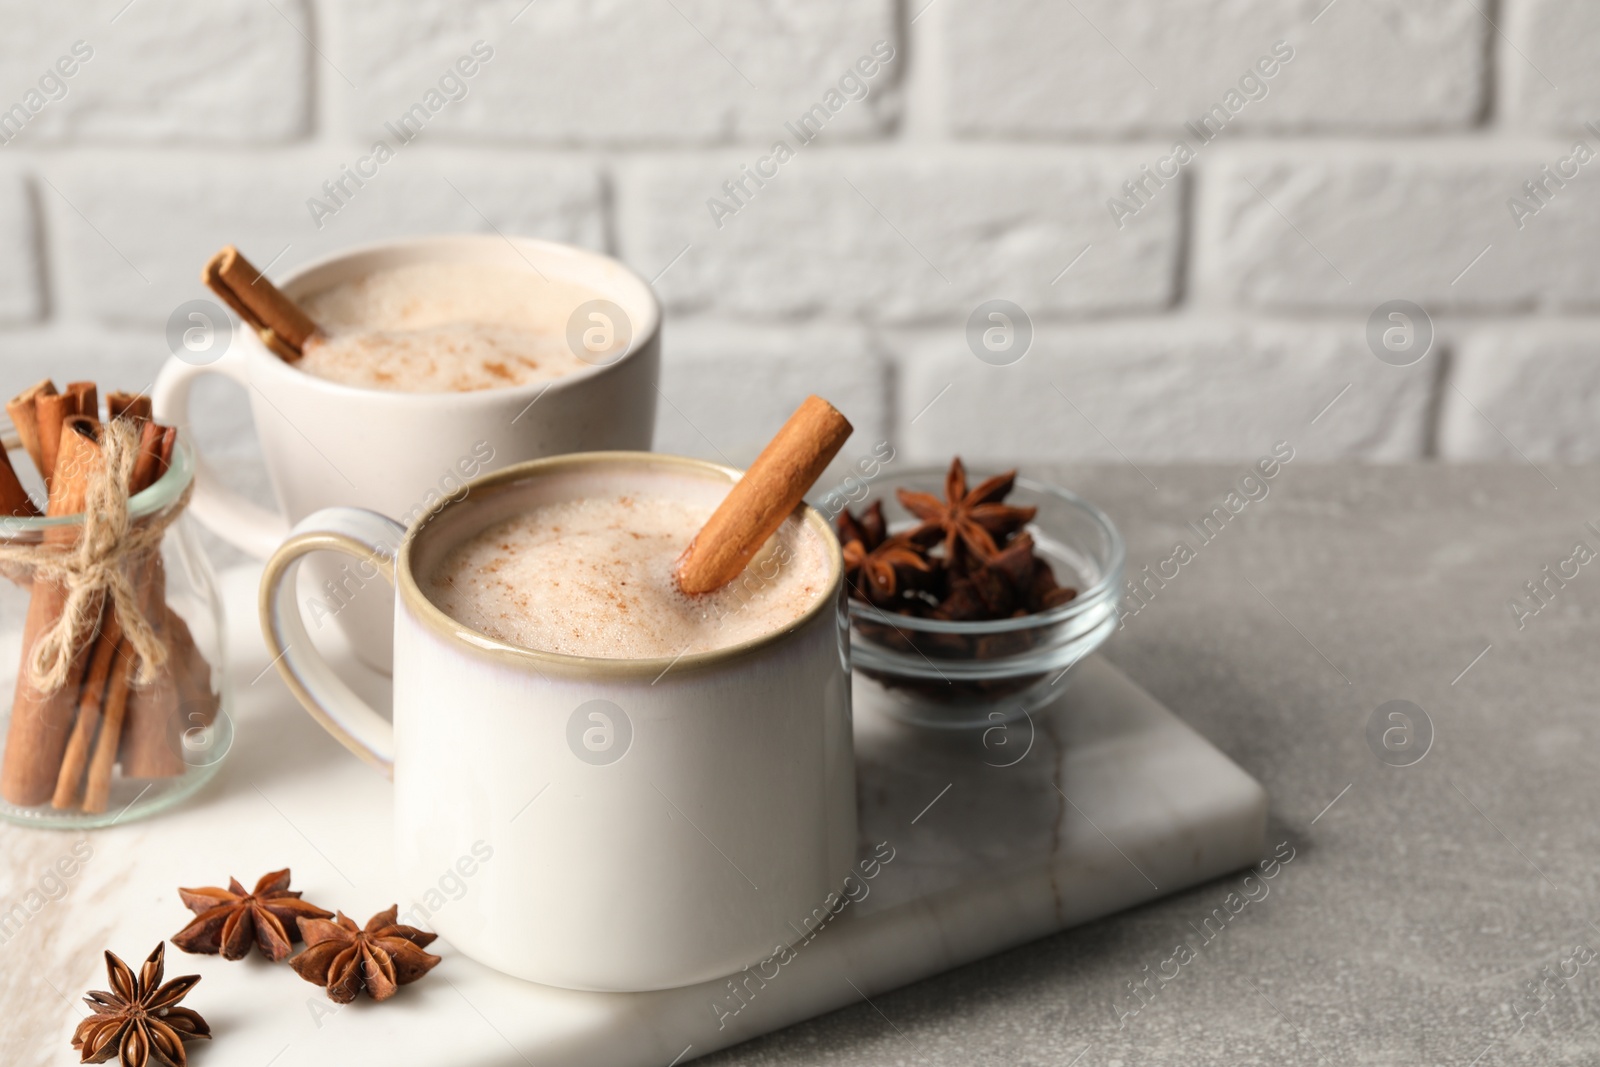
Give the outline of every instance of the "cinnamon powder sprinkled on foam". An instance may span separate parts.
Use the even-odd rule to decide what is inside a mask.
[[[672,657],[728,647],[783,629],[814,605],[827,583],[826,552],[814,534],[790,518],[735,583],[712,594],[691,598],[678,591],[672,572],[675,561],[713,509],[667,497],[641,495],[600,497],[545,505],[490,527],[451,550],[424,584],[428,597],[444,612],[469,627],[506,642],[544,651],[600,658]]]
[[[297,368],[309,374],[358,387],[403,392],[468,392],[551,380],[590,367],[570,350],[565,332],[574,309],[600,295],[586,287],[524,270],[479,263],[431,262],[378,271],[303,298],[303,307],[326,333],[308,342]]]

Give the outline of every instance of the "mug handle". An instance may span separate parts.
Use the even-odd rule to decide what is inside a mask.
[[[290,531],[287,520],[277,512],[261,507],[225,485],[223,480],[196,452],[195,487],[190,507],[201,523],[235,547],[258,559],[267,559]],[[244,357],[238,348],[230,347],[216,362],[198,365],[172,356],[164,365],[153,386],[153,405],[156,420],[169,425],[189,426],[190,392],[195,381],[206,374],[217,374],[235,381],[249,391],[252,387]]]
[[[317,511],[300,522],[266,563],[260,587],[260,614],[263,633],[274,664],[301,704],[331,734],[357,756],[388,777],[393,777],[394,740],[392,725],[341,680],[311,642],[296,596],[296,580],[301,559],[310,552],[324,550],[341,552],[374,567],[390,585],[394,586],[394,551],[406,532],[398,523],[374,512],[350,507],[334,507]]]

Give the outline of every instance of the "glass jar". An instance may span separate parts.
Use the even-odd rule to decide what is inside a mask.
[[[108,645],[108,611],[74,659],[66,684],[48,696],[32,686],[23,663],[28,634],[60,604],[61,586],[33,578],[31,567],[8,559],[0,562],[0,724],[0,818],[27,826],[89,829],[156,814],[189,796],[214,775],[232,742],[231,697],[226,680],[222,601],[214,573],[199,543],[191,518],[182,511],[195,471],[195,454],[180,434],[168,470],[153,485],[129,499],[130,530],[170,522],[160,534],[159,548],[129,555],[120,565],[155,636],[167,650],[166,661],[148,681],[139,681],[138,658],[127,638]],[[0,547],[15,548],[43,545],[73,546],[83,527],[83,515],[52,517],[0,517]],[[27,469],[26,455],[18,453],[15,468]],[[34,607],[37,592],[46,602]]]

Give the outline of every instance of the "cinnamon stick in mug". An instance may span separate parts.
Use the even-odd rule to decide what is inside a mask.
[[[18,676],[3,763],[0,767],[0,797],[17,806],[34,806],[50,800],[54,793],[90,652],[82,649],[72,662],[66,682],[55,693],[43,694],[33,684],[27,662],[35,643],[61,617],[68,591],[58,583],[36,579],[24,627],[22,642],[24,665]],[[76,415],[64,422],[46,515],[57,516],[83,513],[89,482],[103,460],[97,438],[98,422]],[[45,544],[70,545],[75,541],[82,527],[67,526],[48,530],[42,535]]]
[[[305,343],[319,331],[316,323],[291,299],[269,281],[244,258],[233,245],[227,245],[210,259],[202,270],[202,281],[227,303],[244,322],[256,330],[268,348],[289,363],[297,361],[303,353]]]
[[[711,592],[734,580],[803,498],[853,431],[851,424],[828,401],[810,395],[782,427],[709,518],[677,562],[676,575],[680,589],[692,595]]]

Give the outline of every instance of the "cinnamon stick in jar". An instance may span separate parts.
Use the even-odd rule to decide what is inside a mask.
[[[55,395],[58,391],[52,380],[45,379],[28,388],[11,400],[6,406],[7,413],[22,444],[42,477],[45,470],[42,454],[37,411],[37,399],[42,396]]]
[[[64,393],[40,396],[36,401],[37,423],[40,445],[39,469],[47,487],[52,487],[65,420],[76,413],[77,398]]]
[[[35,402],[40,443],[40,472],[49,486],[57,464],[64,424],[68,419],[79,416],[95,418],[98,412],[97,389],[94,382],[72,382],[59,394],[40,395]]]
[[[35,517],[40,514],[36,505],[21,482],[11,462],[8,454],[0,446],[0,515],[16,517]]]
[[[107,696],[100,737],[92,756],[82,810],[91,813],[103,813],[108,806],[113,767],[118,749],[116,739],[120,736],[129,697],[129,678],[131,669],[128,657],[117,654],[107,686]]]
[[[143,422],[153,418],[152,400],[148,395],[131,393],[123,391],[111,391],[106,395],[108,419],[128,418]]]
[[[211,724],[220,704],[211,686],[211,665],[198,647],[185,621],[165,602],[166,574],[159,547],[152,549],[149,559],[136,563],[136,586],[140,609],[155,627],[157,637],[168,650],[167,665],[150,684],[129,687],[126,710],[121,726],[119,757],[124,778],[167,778],[186,772],[182,741],[186,730]],[[134,473],[134,485],[141,489],[155,483],[170,465],[178,431],[147,423]]]
[[[172,669],[170,662],[156,681],[136,691],[132,689],[131,666],[137,652],[122,634],[114,609],[100,643],[113,642],[112,670],[99,691],[95,691],[102,654],[98,646],[79,713],[79,719],[65,757],[55,800],[56,806],[71,806],[76,800],[76,777],[68,785],[67,775],[79,773],[78,731],[100,726],[92,755],[87,755],[88,777],[84,792],[83,810],[94,814],[105,810],[119,753],[126,747],[125,737],[135,692],[159,693],[171,690],[166,675]],[[162,444],[177,432],[147,421],[140,428],[139,447],[127,486],[130,499],[155,483],[164,470]],[[163,636],[158,614],[168,611],[164,596],[165,580],[157,547],[149,560],[131,559],[127,565],[133,572],[139,611],[156,626],[158,639]],[[167,716],[167,710],[158,704],[153,714]]]
[[[30,653],[41,634],[53,627],[62,615],[68,591],[54,581],[35,580],[22,638],[24,665],[18,675],[4,759],[0,766],[0,797],[17,806],[32,806],[48,802],[53,796],[70,733],[89,654],[86,647],[73,659],[65,684],[52,694],[41,693],[33,684],[27,664]],[[103,462],[94,420],[75,415],[63,424],[46,513],[53,517],[83,513],[89,482]],[[70,547],[82,528],[68,526],[44,531],[43,543]]]
[[[116,667],[115,661],[122,637],[120,624],[115,612],[106,612],[105,626],[93,642],[93,655],[86,672],[75,722],[64,753],[51,803],[57,810],[77,808],[85,773],[89,765],[93,743],[100,726],[110,683]]]
[[[182,773],[182,758],[166,758],[165,738],[178,714],[178,689],[170,673],[183,667],[169,657],[164,670],[149,685],[135,686],[128,675],[115,679],[106,696],[107,717],[90,771],[90,799],[104,794],[110,785],[95,779],[108,776],[118,759],[101,753],[120,753],[123,777],[167,777]],[[165,619],[172,612],[166,603],[166,569],[158,546],[147,557],[131,561],[134,592],[138,593],[139,609],[155,628],[156,637],[171,651],[171,626]],[[156,483],[171,460],[171,442],[178,432],[148,421],[139,430],[139,453],[128,481],[128,496],[132,498]],[[113,724],[109,716],[110,705],[120,703],[124,709]],[[123,655],[133,657],[133,648],[123,639]]]

